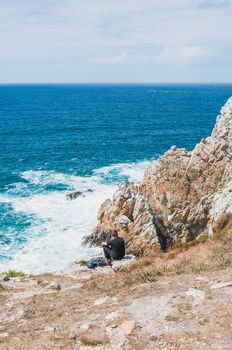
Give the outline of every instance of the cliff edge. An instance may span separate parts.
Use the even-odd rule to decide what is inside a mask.
[[[142,183],[137,185],[127,182],[121,183],[112,198],[105,201],[101,206],[98,213],[99,223],[94,229],[91,235],[86,238],[84,243],[90,245],[97,245],[103,240],[107,239],[111,229],[117,229],[126,240],[128,253],[141,254],[156,248],[159,242],[163,251],[180,241],[185,242],[195,239],[203,234],[212,235],[217,221],[224,213],[232,211],[232,96],[222,108],[210,137],[203,139],[195,147],[191,153],[183,149],[179,149],[174,146],[150,166],[145,173]]]

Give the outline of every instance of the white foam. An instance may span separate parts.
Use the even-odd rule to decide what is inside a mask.
[[[39,273],[58,270],[62,268],[68,263],[74,260],[82,258],[93,251],[89,249],[85,249],[80,245],[84,236],[90,234],[97,221],[97,212],[102,202],[111,196],[116,189],[116,184],[103,184],[102,175],[106,176],[113,170],[117,170],[120,175],[126,176],[132,181],[140,181],[146,168],[151,162],[141,162],[139,163],[133,163],[119,164],[103,168],[96,170],[94,176],[88,177],[82,177],[53,172],[37,171],[28,171],[23,173],[21,177],[34,184],[45,185],[51,183],[61,183],[69,185],[71,184],[75,189],[83,192],[86,197],[79,197],[71,201],[67,201],[65,197],[66,192],[57,191],[41,194],[36,194],[29,197],[17,197],[5,198],[5,201],[10,202],[17,213],[22,212],[27,215],[35,215],[37,219],[35,223],[29,228],[27,233],[29,238],[28,243],[19,251],[15,252],[11,261],[5,262],[0,270],[12,268],[31,273]],[[84,192],[90,188],[94,192]]]
[[[103,167],[95,171],[95,174],[103,173],[107,175],[113,170],[119,171],[119,175],[126,176],[130,181],[134,182],[138,182],[142,181],[144,174],[144,173],[148,167],[152,162],[147,160],[142,162],[134,163],[119,163],[114,165]]]

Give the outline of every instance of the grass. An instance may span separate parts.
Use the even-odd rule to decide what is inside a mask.
[[[166,316],[165,319],[167,321],[177,321],[178,319],[178,317],[170,314]]]
[[[224,214],[218,221],[214,228],[214,237],[203,236],[196,240],[185,243],[181,243],[177,245],[164,254],[154,253],[149,256],[145,256],[137,260],[120,271],[109,276],[95,276],[85,284],[85,288],[93,288],[101,290],[105,290],[106,283],[110,290],[115,290],[136,284],[155,282],[158,276],[187,274],[199,274],[204,272],[221,270],[232,266],[232,214]]]
[[[12,270],[7,270],[9,271],[2,272],[0,273],[1,275],[5,275],[12,278],[15,277],[24,277],[26,274],[20,271]]]
[[[88,261],[83,259],[79,261],[78,260],[78,264],[81,266],[86,266],[87,262]]]

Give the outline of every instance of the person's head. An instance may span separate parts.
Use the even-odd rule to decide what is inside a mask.
[[[112,238],[114,238],[118,237],[118,232],[115,230],[113,230],[111,234]]]

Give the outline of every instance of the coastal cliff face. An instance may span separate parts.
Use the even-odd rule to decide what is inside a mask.
[[[126,240],[128,252],[140,254],[153,249],[159,242],[163,250],[180,241],[185,242],[196,238],[203,234],[213,234],[215,223],[225,212],[232,212],[232,98],[230,98],[221,110],[211,136],[203,140],[194,148],[192,152],[188,152],[184,149],[179,149],[174,146],[148,168],[141,184],[137,185],[126,182],[120,184],[112,199],[108,199],[101,205],[98,215],[99,223],[90,236],[85,239],[85,244],[96,245],[108,238],[111,229],[117,229]]]

